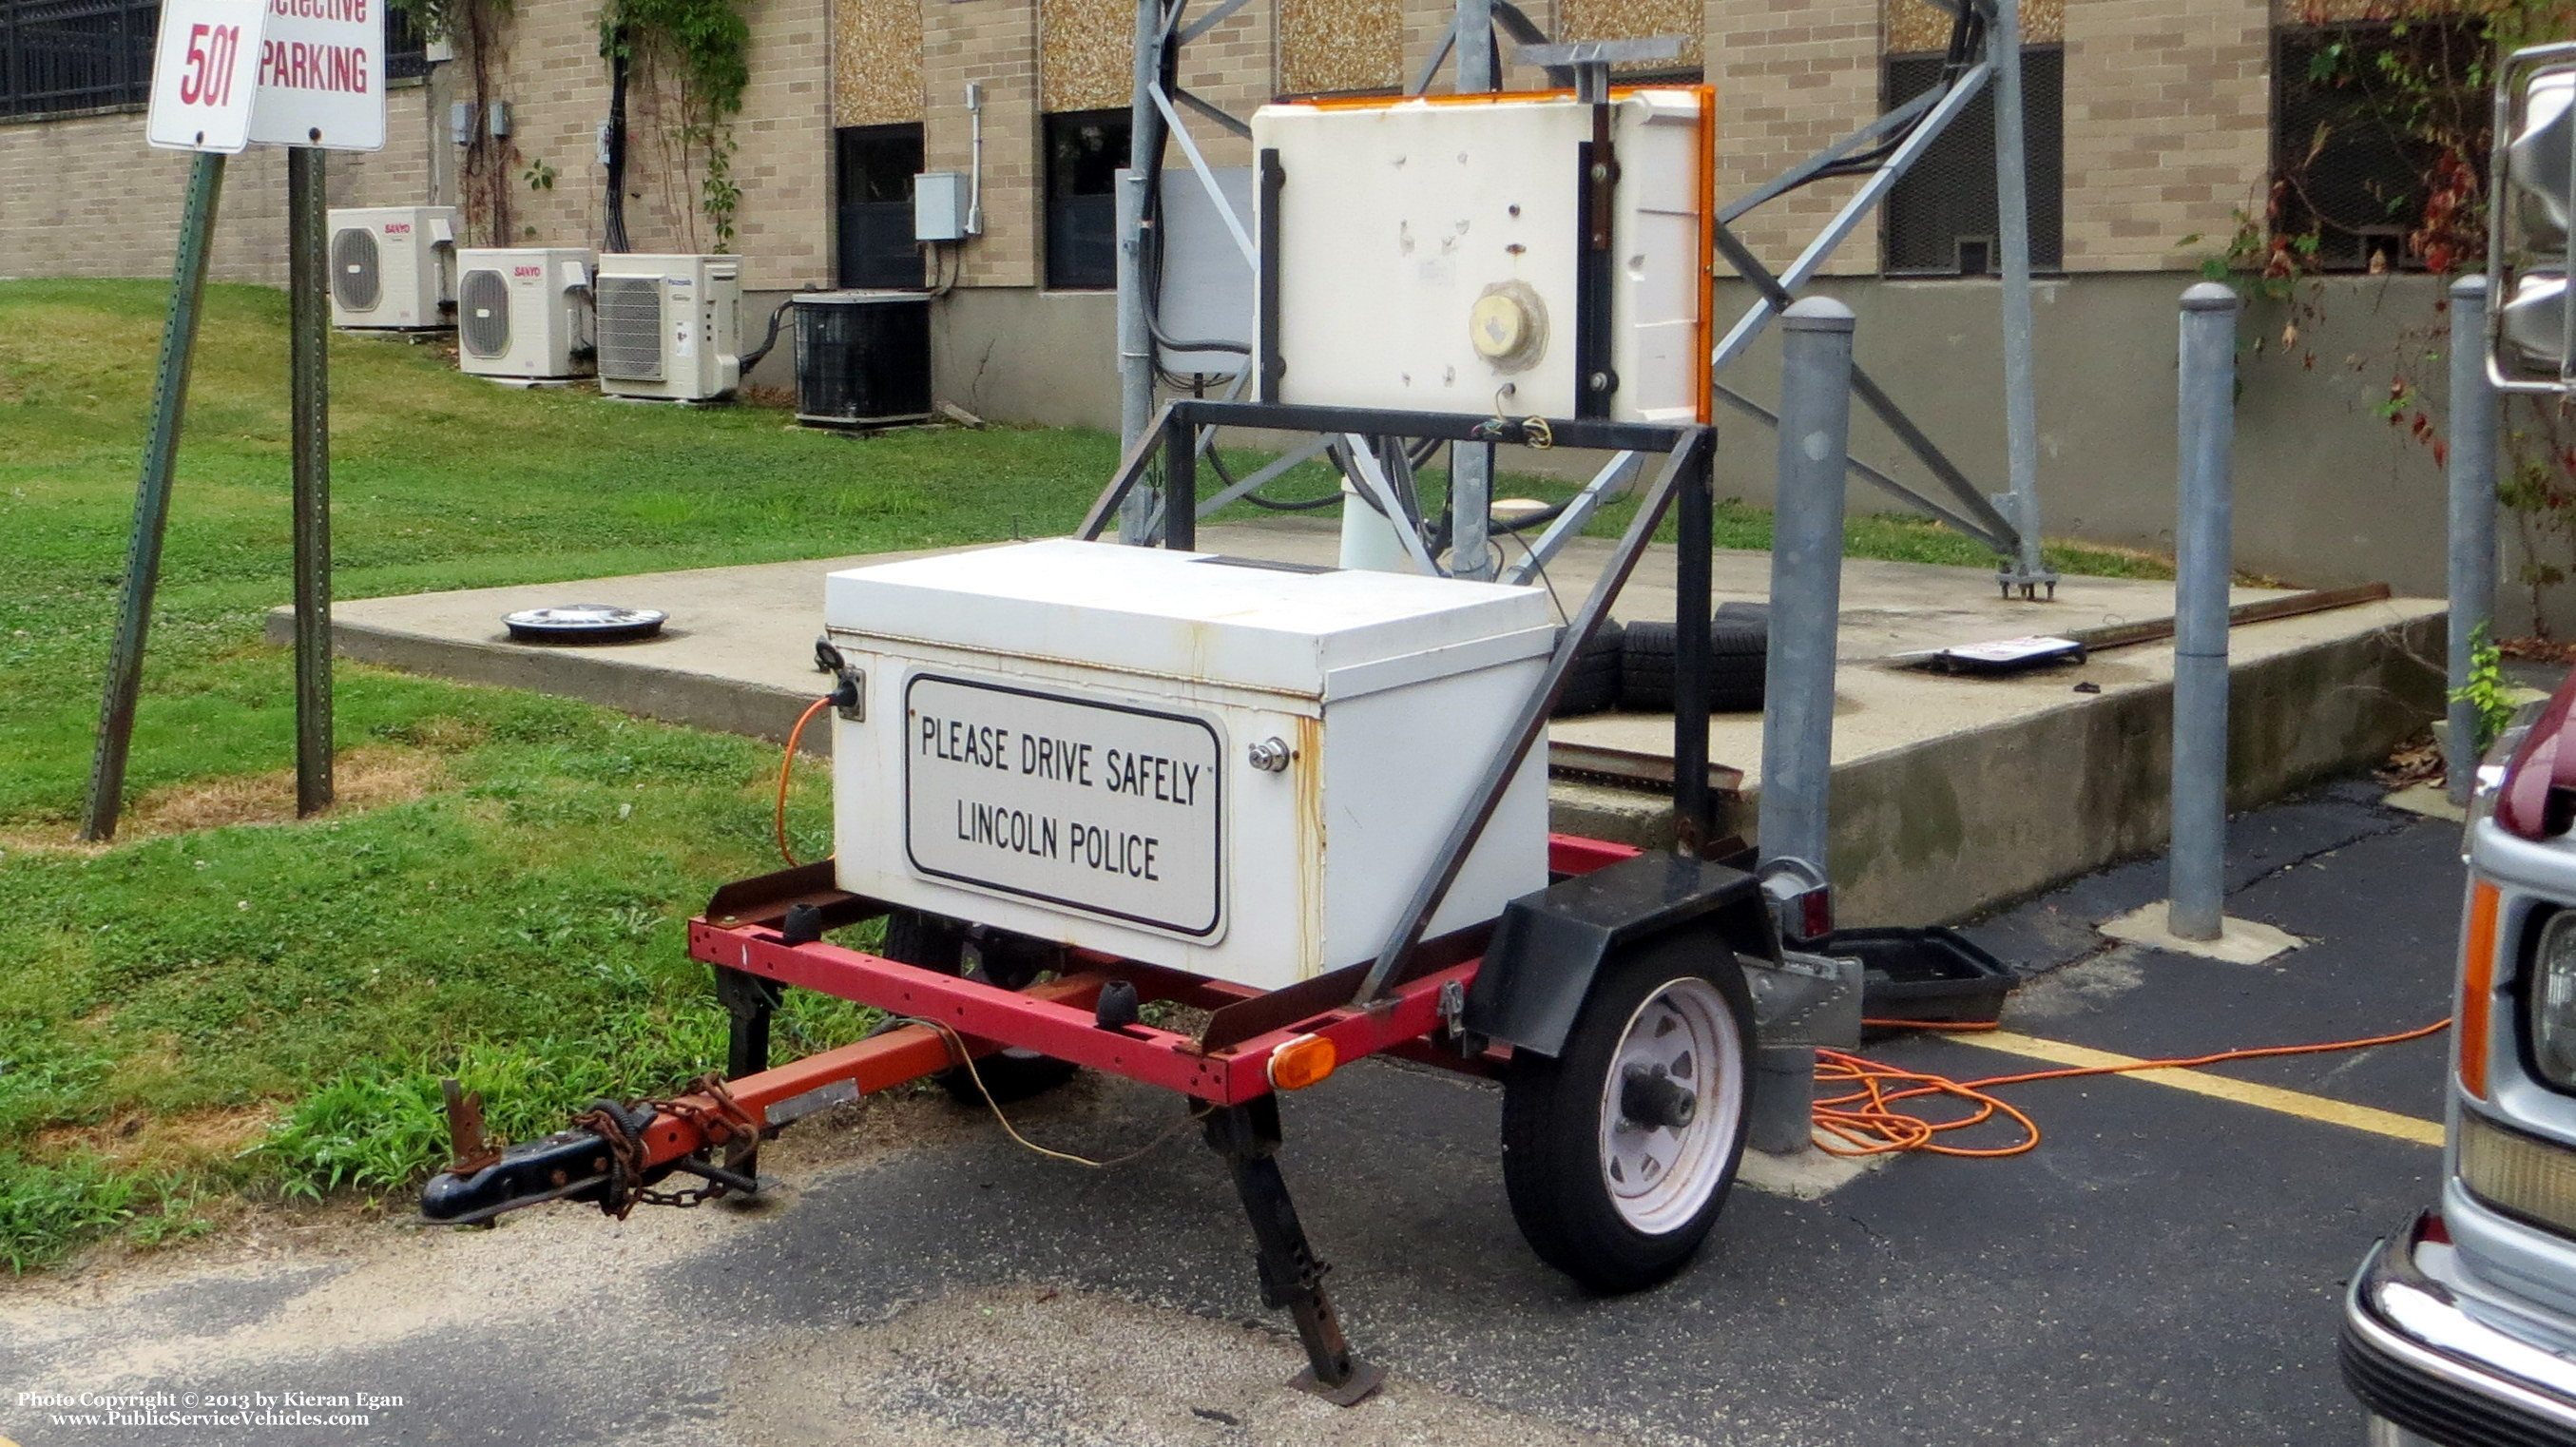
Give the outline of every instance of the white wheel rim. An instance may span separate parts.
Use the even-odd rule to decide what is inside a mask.
[[[1599,1163],[1613,1203],[1627,1225],[1649,1236],[1680,1229],[1702,1209],[1719,1183],[1744,1105],[1744,1053],[1734,1014],[1719,991],[1705,979],[1689,975],[1666,982],[1643,1001],[1626,1024],[1605,1079],[1599,1113]],[[1628,1120],[1622,1109],[1623,1089],[1631,1068],[1657,1072],[1690,1092],[1695,1108],[1690,1120],[1679,1127]]]

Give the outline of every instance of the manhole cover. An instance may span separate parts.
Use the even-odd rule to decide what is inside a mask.
[[[578,604],[525,610],[506,615],[503,620],[513,639],[530,642],[583,644],[620,642],[650,637],[658,633],[668,618],[662,611],[593,604]]]

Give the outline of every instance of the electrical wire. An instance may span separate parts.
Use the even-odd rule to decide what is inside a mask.
[[[1203,1121],[1213,1108],[1203,1102],[1196,1104],[1191,1112],[1135,1149],[1103,1161],[1043,1146],[1029,1140],[1016,1129],[982,1078],[960,1032],[944,1022],[914,1017],[905,1019],[904,1023],[924,1025],[942,1036],[1010,1140],[1041,1156],[1093,1169],[1109,1169],[1129,1164],[1150,1154],[1192,1126]]]
[[[786,825],[786,808],[792,768],[801,734],[815,715],[833,702],[829,695],[816,700],[805,709],[788,735],[778,776],[774,817],[775,839],[780,856],[788,867],[795,868],[799,865],[790,848]]]
[[[2005,1158],[2035,1150],[2043,1137],[2039,1126],[2027,1113],[1989,1092],[2007,1086],[2162,1069],[2188,1069],[2226,1062],[2364,1049],[2422,1039],[2450,1027],[2448,1018],[2415,1029],[2360,1039],[2298,1045],[2245,1048],[2197,1056],[2135,1061],[2112,1065],[2058,1068],[1958,1081],[1931,1073],[1904,1069],[1836,1050],[1817,1049],[1817,1083],[1852,1086],[1844,1093],[1816,1099],[1813,1109],[1814,1145],[1832,1155],[1860,1157],[1909,1152],[1972,1158]],[[1939,1137],[2000,1119],[2016,1124],[2022,1138],[1999,1146],[1946,1145]],[[1962,1103],[1967,1114],[1935,1119],[1899,1103],[1932,1097]],[[1864,1020],[1866,1026],[1968,1032],[1997,1029],[1993,1024],[1949,1025],[1907,1021]]]

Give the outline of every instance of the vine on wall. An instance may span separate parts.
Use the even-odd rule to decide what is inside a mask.
[[[2281,304],[2286,320],[2278,339],[2260,336],[2253,345],[2313,370],[2317,359],[2301,342],[2302,329],[2323,319],[2322,259],[2387,232],[2402,239],[2401,264],[2443,278],[2484,269],[2490,199],[2485,172],[2491,145],[2495,61],[2517,46],[2576,35],[2576,0],[2388,0],[2363,6],[2307,0],[2301,20],[2318,32],[2315,44],[2278,50],[2280,62],[2301,64],[2309,90],[2331,102],[2333,117],[2305,136],[2283,136],[2261,204],[2236,211],[2234,231],[2201,269],[2251,298]],[[2498,493],[2523,545],[2517,581],[2528,593],[2535,629],[2547,635],[2546,596],[2576,573],[2576,431],[2547,398],[2508,398]],[[2445,460],[2448,444],[2424,401],[2424,382],[2447,367],[2447,296],[2422,325],[2404,330],[2393,354],[2379,359],[2391,376],[2377,415]],[[2338,185],[2328,169],[2355,140],[2399,161],[2406,184]],[[2393,267],[2387,252],[2371,248],[2366,271],[2380,275]]]
[[[749,80],[749,27],[733,0],[611,0],[601,19],[601,54],[635,78],[642,88],[664,187],[687,187],[695,192],[685,205],[672,198],[671,213],[688,227],[688,249],[700,250],[696,219],[703,217],[711,231],[714,251],[731,251],[742,194],[731,170],[737,147],[731,120],[740,112]]]
[[[389,0],[427,41],[450,43],[462,51],[470,79],[475,121],[464,155],[459,189],[469,233],[479,233],[487,246],[515,245],[512,178],[520,158],[514,143],[509,137],[493,137],[485,121],[494,93],[493,75],[504,59],[503,31],[514,10],[513,0]]]

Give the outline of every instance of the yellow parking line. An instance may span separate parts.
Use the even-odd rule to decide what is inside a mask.
[[[2441,1123],[2290,1090],[2182,1068],[2162,1067],[2123,1072],[2130,1078],[2312,1120],[2339,1125],[2413,1143],[2437,1147],[2443,1144],[2445,1130]],[[2137,1066],[2139,1058],[2003,1031],[1950,1034],[1945,1039],[2066,1067]]]

